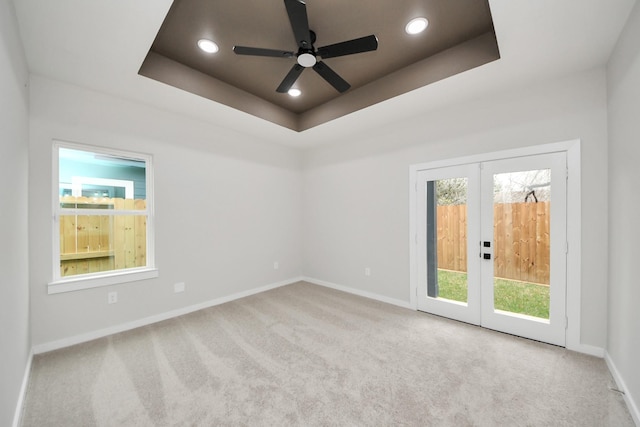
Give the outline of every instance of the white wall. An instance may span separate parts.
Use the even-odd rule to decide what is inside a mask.
[[[31,250],[32,341],[36,346],[145,318],[301,276],[301,155],[293,149],[271,145],[197,121],[149,107],[33,75],[31,82],[29,219]],[[47,294],[47,282],[52,281],[51,158],[53,138],[153,154],[155,167],[156,255],[159,278],[139,282],[52,295]],[[108,305],[106,293],[111,290],[118,291],[118,304]],[[173,294],[173,283],[186,281],[186,293]],[[280,268],[274,271],[273,262],[278,260]]]
[[[626,385],[627,397],[635,403],[636,422],[640,422],[638,410],[640,403],[640,311],[637,306],[640,301],[640,282],[637,268],[640,257],[640,232],[637,221],[640,208],[640,192],[638,188],[640,181],[640,52],[640,3],[636,3],[609,63],[608,72],[609,132],[609,207],[610,248],[609,257],[608,354]]]
[[[2,293],[0,302],[0,426],[11,426],[30,352],[29,325],[28,249],[27,235],[28,195],[27,181],[28,177],[28,73],[19,37],[12,3],[8,0],[0,0],[0,183],[0,286]]]
[[[607,247],[607,183],[606,82],[604,70],[598,69],[530,87],[511,91],[416,117],[408,117],[406,121],[366,135],[348,138],[307,152],[305,159],[303,209],[305,237],[304,244],[304,273],[309,277],[398,300],[409,302],[409,165],[436,160],[514,148],[578,139],[582,141],[582,265],[581,344],[604,348],[606,342],[606,313]],[[364,277],[364,267],[371,267],[371,277]]]

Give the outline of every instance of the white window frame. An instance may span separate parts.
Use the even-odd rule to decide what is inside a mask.
[[[154,234],[153,161],[151,154],[146,154],[61,141],[54,141],[52,157],[52,203],[52,235],[53,239],[52,258],[52,275],[53,279],[48,285],[48,294],[66,292],[137,281],[158,277],[158,271],[155,267]],[[80,212],[84,215],[147,215],[146,246],[146,266],[140,267],[62,277],[60,273],[60,216],[67,214],[76,214]],[[59,194],[60,189],[59,178],[59,154],[60,148],[65,148],[89,152],[121,158],[128,158],[133,160],[145,162],[146,196],[146,210],[105,211],[104,209],[87,209],[61,208]],[[100,178],[73,177],[78,179],[72,184],[85,183],[101,184],[109,180]]]

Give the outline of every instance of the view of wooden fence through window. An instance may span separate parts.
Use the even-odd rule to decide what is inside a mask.
[[[542,201],[535,203],[494,203],[494,276],[498,278],[548,285],[550,268],[549,229],[550,201]],[[467,260],[467,228],[466,205],[437,205],[437,260],[439,269],[466,272]]]
[[[145,266],[147,262],[146,257],[146,223],[147,219],[146,215],[134,215],[130,214],[120,215],[84,215],[79,212],[74,215],[60,215],[60,267],[61,277]],[[146,208],[146,201],[138,199],[106,198],[97,198],[64,196],[60,198],[61,206],[66,208],[85,209],[103,209],[111,212],[120,210],[141,211]]]

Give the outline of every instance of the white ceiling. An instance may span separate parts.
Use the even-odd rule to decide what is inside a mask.
[[[183,114],[268,141],[302,148],[348,138],[359,133],[424,114],[431,110],[550,78],[604,65],[636,0],[489,0],[501,55],[499,60],[408,93],[303,132],[298,133],[231,108],[138,75],[138,71],[172,2],[168,0],[14,0],[30,72]]]

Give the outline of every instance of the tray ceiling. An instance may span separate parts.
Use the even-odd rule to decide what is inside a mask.
[[[295,62],[295,58],[279,58],[236,55],[231,49],[236,45],[296,51],[297,46],[283,0],[266,0],[243,2],[228,0],[175,0],[172,5],[140,69],[140,74],[229,106],[296,131],[302,131],[401,94],[500,58],[489,3],[485,0],[409,0],[398,2],[379,0],[306,0],[309,26],[317,35],[316,48],[372,34],[378,38],[378,50],[322,60],[352,86],[342,95],[312,70],[305,70],[293,86],[302,90],[302,95],[296,98],[275,91]],[[428,29],[419,35],[409,35],[403,30],[410,19],[420,16],[429,19]],[[203,38],[215,41],[220,49],[216,54],[207,54],[198,48],[197,41]]]

